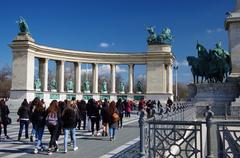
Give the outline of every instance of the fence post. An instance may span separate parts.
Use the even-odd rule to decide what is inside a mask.
[[[205,114],[206,119],[207,135],[207,154],[206,158],[214,158],[214,157],[211,146],[211,130],[212,122],[212,118],[214,114],[211,110],[211,106],[207,106],[207,112]]]
[[[144,117],[145,113],[143,109],[140,114],[139,120],[138,123],[139,121],[140,135],[140,156],[141,158],[145,158],[145,146],[144,148],[145,144],[145,140],[144,125],[145,122]]]

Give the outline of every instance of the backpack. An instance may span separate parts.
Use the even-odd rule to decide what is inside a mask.
[[[112,121],[115,122],[119,121],[120,119],[119,114],[115,112],[112,114]]]
[[[51,125],[56,126],[58,122],[58,117],[56,112],[51,112],[47,115],[46,120],[46,122],[47,126]]]

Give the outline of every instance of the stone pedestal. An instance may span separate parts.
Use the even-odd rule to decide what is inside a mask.
[[[205,83],[201,84],[196,84],[195,87],[196,91],[196,95],[192,100],[197,107],[197,115],[203,117],[203,115],[206,110],[206,106],[211,105],[212,107],[212,111],[214,112],[215,116],[221,116],[230,115],[230,109],[231,103],[239,94],[239,85],[236,83]],[[190,85],[193,86],[195,85]]]
[[[225,28],[228,32],[229,44],[229,50],[231,54],[232,71],[231,76],[232,77],[240,77],[240,9],[239,11],[240,5],[239,0],[237,1],[236,10],[233,12],[226,18],[225,23]]]
[[[161,45],[157,44],[159,45],[148,45],[148,50],[147,69],[147,96],[150,96],[150,94],[155,94],[152,96],[164,94],[164,97],[167,93],[169,98],[170,97],[172,98],[172,88],[172,81],[173,79],[171,73],[172,75],[172,69],[168,69],[168,65],[172,65],[175,58],[174,57],[171,51],[171,45]],[[161,96],[157,97],[161,99]]]

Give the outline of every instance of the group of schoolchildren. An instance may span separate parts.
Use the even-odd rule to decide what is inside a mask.
[[[106,99],[102,102],[98,102],[93,99],[89,99],[87,103],[83,100],[77,102],[74,97],[71,101],[66,100],[65,102],[53,100],[47,108],[46,107],[43,100],[38,99],[40,98],[35,98],[32,102],[28,103],[26,99],[23,101],[17,113],[19,116],[18,120],[20,124],[18,139],[20,141],[22,136],[22,132],[25,127],[25,138],[28,139],[29,137],[28,133],[29,123],[32,122],[32,129],[30,137],[30,141],[34,142],[33,141],[35,137],[35,147],[33,152],[37,153],[41,150],[43,150],[43,145],[42,138],[44,135],[44,131],[45,127],[47,127],[51,136],[48,147],[48,154],[50,155],[54,152],[59,151],[58,140],[62,132],[64,135],[64,152],[67,153],[68,149],[68,138],[69,132],[71,137],[71,142],[73,145],[73,151],[78,150],[76,139],[76,128],[80,129],[82,121],[83,122],[83,130],[87,129],[92,132],[92,136],[96,136],[100,134],[100,120],[102,123],[103,131],[101,136],[108,136],[112,142],[115,138],[116,129],[124,127],[122,121],[124,112],[127,117],[130,117],[131,107],[128,109],[126,102],[120,99],[116,102],[111,100],[110,104]],[[90,125],[90,128],[86,127]]]

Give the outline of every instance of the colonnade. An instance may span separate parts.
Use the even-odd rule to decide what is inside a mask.
[[[173,83],[172,70],[172,66],[175,58],[172,52],[171,45],[165,44],[148,45],[148,51],[141,53],[120,53],[116,52],[108,53],[100,53],[96,52],[80,51],[50,47],[38,44],[35,41],[28,33],[24,34],[18,34],[9,46],[12,48],[13,59],[12,62],[12,85],[10,95],[10,99],[14,102],[18,103],[24,99],[32,100],[36,96],[43,98],[46,102],[50,102],[52,99],[63,100],[75,95],[77,99],[92,97],[96,99],[107,96],[112,100],[116,100],[120,97],[126,97],[129,99],[133,99],[141,97],[148,99],[160,100],[164,102],[169,97],[173,97],[172,87]],[[140,95],[138,93],[134,93],[134,65],[146,65],[146,91]],[[110,77],[111,83],[109,92],[107,94],[103,93],[98,88],[98,80],[99,64],[106,64],[110,65]],[[119,92],[116,86],[116,65],[128,65],[128,85],[129,89],[124,94]],[[83,92],[81,88],[81,68],[82,64],[88,64],[92,64],[92,89],[89,95]],[[65,74],[64,69],[66,62],[74,63],[74,92],[69,92],[65,91],[65,83],[64,78]],[[49,60],[56,62],[56,92],[50,91],[48,87],[48,76]],[[41,92],[34,90],[35,59],[39,59],[39,78],[41,82]]]
[[[48,65],[49,59],[45,58],[37,58],[39,61],[39,76],[41,83],[41,90],[45,92],[49,91],[48,84],[49,86],[48,79]],[[57,91],[60,92],[65,92],[64,87],[65,83],[64,78],[65,70],[64,68],[66,61],[60,60],[62,61],[55,61],[56,63],[56,71]],[[74,75],[75,77],[73,81],[74,83],[74,93],[82,93],[81,86],[82,85],[81,80],[81,67],[82,63],[80,62],[74,62]],[[98,88],[98,69],[99,65],[98,63],[94,63],[92,64],[93,72],[92,89],[92,93],[99,93],[100,91]],[[110,93],[117,93],[118,91],[116,88],[116,65],[118,64],[110,64],[110,72],[111,76],[110,77],[111,81],[111,85],[107,85],[112,87]],[[128,69],[129,74],[128,77],[129,91],[126,93],[132,94],[134,90],[134,65],[136,64],[128,64]]]

